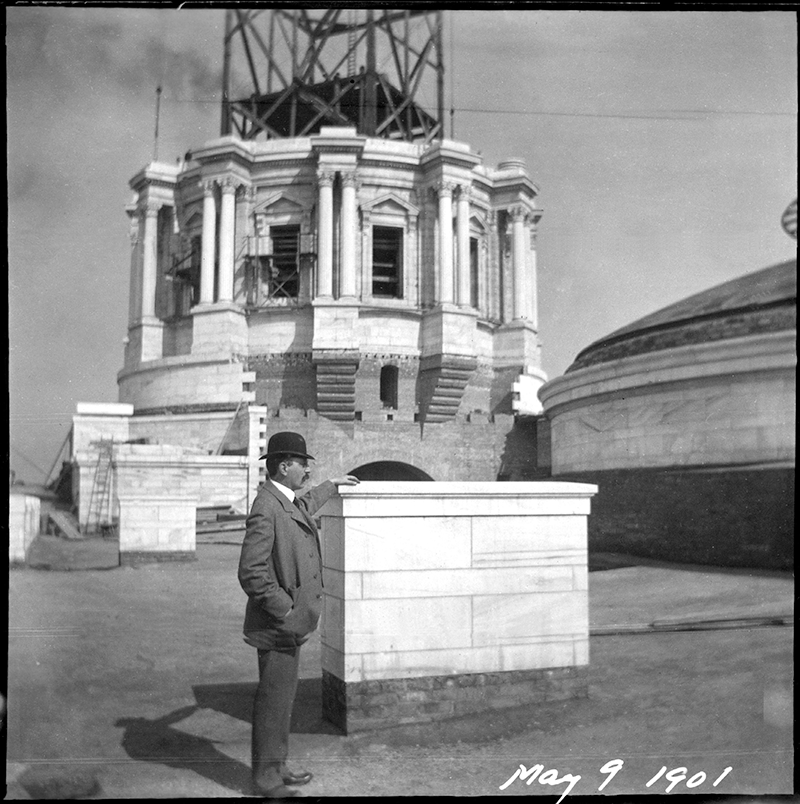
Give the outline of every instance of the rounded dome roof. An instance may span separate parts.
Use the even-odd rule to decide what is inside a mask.
[[[796,328],[796,260],[791,260],[734,279],[688,297],[640,319],[591,344],[579,353],[567,372],[636,354],[642,354],[669,348],[766,332]]]

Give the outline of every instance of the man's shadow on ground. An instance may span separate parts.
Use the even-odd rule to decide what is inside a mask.
[[[124,728],[121,745],[132,759],[163,764],[170,767],[192,771],[222,786],[245,795],[250,794],[250,767],[220,751],[213,736],[201,737],[183,731],[175,726],[201,709],[211,709],[251,724],[253,700],[257,685],[252,682],[192,686],[196,704],[183,707],[156,719],[138,718],[122,718],[114,725]],[[323,718],[321,678],[299,680],[292,720],[292,733],[342,735],[341,730]]]

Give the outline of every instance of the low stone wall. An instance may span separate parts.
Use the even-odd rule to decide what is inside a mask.
[[[185,560],[194,558],[196,539],[196,508],[198,504],[215,505],[246,504],[248,497],[248,456],[214,456],[193,454],[173,445],[115,445],[113,454],[119,515],[120,564],[137,563],[146,560]]]
[[[160,496],[119,498],[120,519],[119,523],[120,541],[120,565],[135,565],[140,563],[156,561],[183,561],[195,559],[196,539],[196,506],[194,501],[176,496]]]
[[[40,531],[41,500],[34,495],[15,493],[12,488],[9,495],[9,561],[11,565],[25,563],[29,547]]]
[[[589,551],[625,553],[670,561],[716,565],[788,570],[794,567],[794,500],[795,470],[793,466],[686,468],[623,470],[569,474],[558,479],[595,483],[600,488],[592,504],[592,515],[589,521]]]
[[[569,483],[480,483],[368,482],[345,488],[322,509],[325,582],[322,639],[322,660],[325,716],[348,732],[397,724],[427,721],[477,711],[587,694],[588,627],[587,518],[595,486]]]

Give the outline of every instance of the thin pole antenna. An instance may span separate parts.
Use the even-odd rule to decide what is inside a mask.
[[[155,121],[154,144],[154,150],[153,161],[158,161],[158,149],[159,127],[160,105],[160,100],[163,87],[159,86],[156,89],[156,104]]]

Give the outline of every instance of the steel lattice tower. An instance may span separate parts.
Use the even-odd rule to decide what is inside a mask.
[[[441,11],[393,10],[340,8],[336,9],[231,9],[227,10],[224,51],[221,135],[234,133],[246,140],[307,136],[318,132],[322,126],[355,126],[359,134],[397,140],[429,142],[444,137],[444,69]]]

